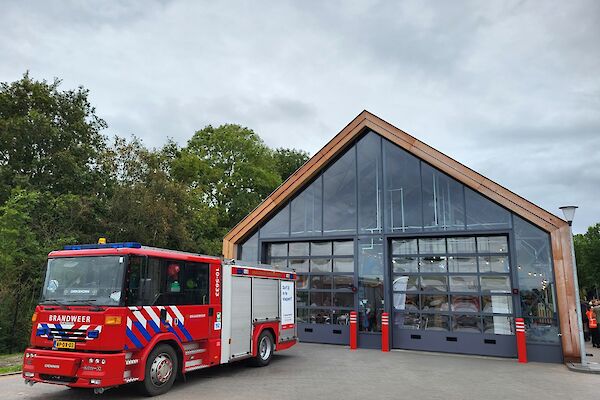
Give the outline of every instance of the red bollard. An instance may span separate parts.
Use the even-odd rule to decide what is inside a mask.
[[[357,314],[355,311],[351,311],[350,314],[350,349],[354,351],[357,347]]]
[[[385,312],[383,312],[381,317],[382,333],[382,352],[388,352],[390,351],[389,344],[389,314]]]
[[[515,318],[516,337],[517,343],[518,359],[519,363],[527,363],[527,352],[526,345],[525,326],[523,318]]]

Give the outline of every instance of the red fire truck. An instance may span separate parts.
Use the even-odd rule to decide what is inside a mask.
[[[142,246],[134,242],[66,246],[64,250],[50,252],[42,297],[32,317],[31,345],[24,353],[23,376],[27,383],[45,382],[79,388],[92,388],[97,392],[135,381],[147,395],[159,395],[169,390],[177,376],[184,377],[187,372],[248,358],[255,366],[265,366],[270,362],[273,352],[288,348],[296,343],[295,299],[295,273],[262,266],[236,265],[215,257]]]

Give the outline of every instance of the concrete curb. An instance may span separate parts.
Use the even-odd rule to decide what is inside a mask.
[[[600,374],[600,364],[593,363],[591,367],[589,365],[585,367],[580,364],[576,363],[572,363],[570,362],[565,364],[570,371],[582,373],[595,374]]]
[[[14,371],[16,372],[11,372],[0,374],[0,377],[9,376],[15,375],[22,374],[22,371]]]

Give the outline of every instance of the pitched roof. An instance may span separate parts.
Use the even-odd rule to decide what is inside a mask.
[[[307,162],[285,181],[258,206],[232,229],[224,238],[224,255],[235,254],[234,245],[240,242],[258,225],[270,217],[279,207],[284,202],[291,198],[300,190],[327,165],[330,160],[345,151],[362,132],[369,129],[382,136],[419,158],[423,160],[474,190],[489,198],[530,222],[548,232],[552,232],[567,225],[565,221],[494,182],[394,126],[365,110],[364,110]]]

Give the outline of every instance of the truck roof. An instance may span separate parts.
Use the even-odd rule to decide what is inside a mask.
[[[134,242],[128,242],[126,243],[112,243],[104,245],[79,245],[65,246],[65,250],[59,250],[53,251],[48,254],[48,258],[69,257],[101,256],[116,255],[124,255],[128,254],[143,255],[187,261],[204,262],[212,263],[223,261],[218,257],[200,254],[140,245]]]

